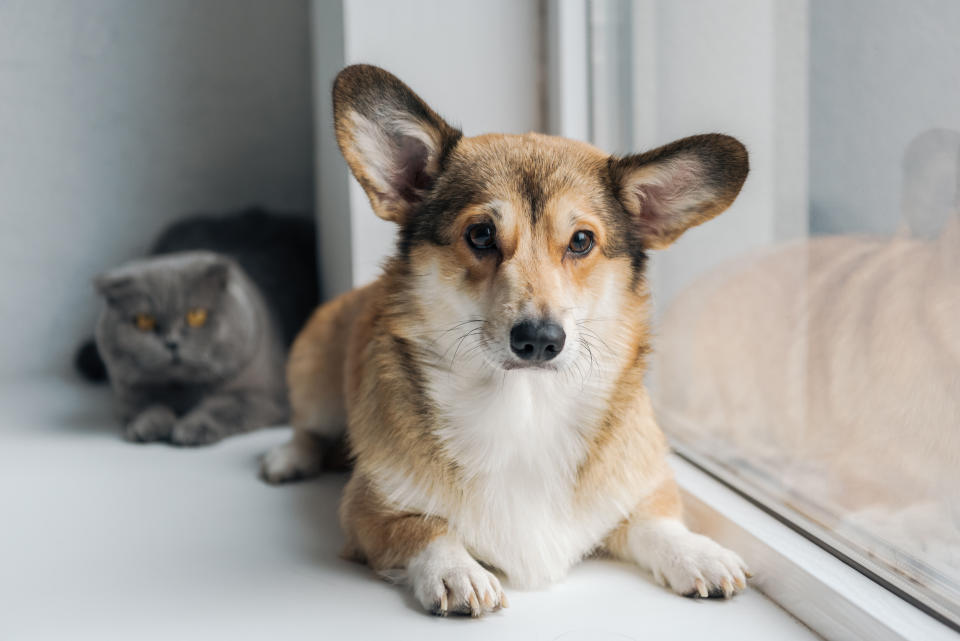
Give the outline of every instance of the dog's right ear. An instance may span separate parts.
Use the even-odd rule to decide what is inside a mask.
[[[353,65],[342,70],[335,80],[333,90],[334,121],[337,140],[342,153],[356,178],[365,190],[377,216],[404,224],[436,180],[443,159],[462,136],[461,132],[449,125],[423,102],[414,92],[396,77],[382,69],[368,65]]]

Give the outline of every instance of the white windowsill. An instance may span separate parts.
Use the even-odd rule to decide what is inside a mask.
[[[268,487],[255,477],[260,453],[288,438],[288,430],[274,429],[236,437],[209,448],[177,449],[162,445],[132,445],[122,440],[110,412],[110,394],[106,387],[53,379],[0,383],[0,465],[5,483],[0,484],[0,639],[204,639],[322,638],[327,639],[486,639],[534,641],[611,641],[615,639],[806,640],[816,636],[753,588],[727,602],[691,600],[673,595],[636,568],[611,561],[589,560],[576,567],[565,580],[546,590],[525,592],[509,588],[510,609],[478,621],[427,616],[407,593],[376,578],[367,568],[338,558],[342,538],[335,513],[344,477],[338,474],[281,488]],[[692,487],[691,475],[677,466],[686,488]]]

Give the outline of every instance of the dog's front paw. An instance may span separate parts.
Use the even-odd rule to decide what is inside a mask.
[[[707,537],[684,530],[675,532],[651,560],[650,567],[657,582],[684,596],[699,598],[718,597],[729,598],[746,587],[746,579],[749,574],[745,563],[737,554],[723,547]]]
[[[270,484],[279,484],[309,478],[317,475],[321,472],[322,452],[317,444],[304,439],[297,440],[296,436],[293,440],[275,447],[266,453],[262,459],[260,473],[261,478]]]
[[[201,413],[186,416],[174,424],[170,437],[170,442],[175,445],[186,446],[195,446],[211,444],[222,439],[224,434],[220,425],[210,417]]]
[[[174,425],[177,419],[176,415],[169,407],[162,405],[152,405],[143,411],[127,424],[124,431],[125,439],[135,442],[151,442],[169,439]]]
[[[508,602],[498,579],[470,556],[461,544],[448,538],[441,538],[433,541],[408,564],[408,573],[415,597],[431,613],[441,616],[449,614],[468,614],[475,617],[508,606]]]

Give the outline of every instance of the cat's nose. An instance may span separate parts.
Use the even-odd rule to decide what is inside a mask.
[[[168,350],[175,353],[178,349],[179,344],[177,340],[172,338],[164,338],[164,344]]]

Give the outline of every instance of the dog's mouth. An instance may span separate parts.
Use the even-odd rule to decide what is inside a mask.
[[[513,359],[507,359],[502,362],[500,366],[504,371],[523,370],[556,371],[558,368],[555,362],[530,362]]]

